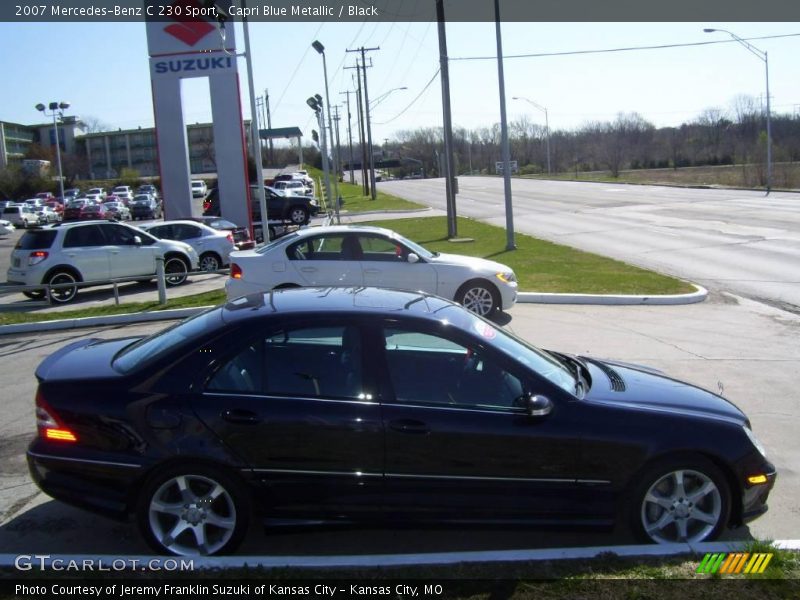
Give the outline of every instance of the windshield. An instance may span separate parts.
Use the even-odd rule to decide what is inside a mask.
[[[433,258],[436,255],[423,247],[416,243],[398,234],[394,234],[393,237],[400,242],[408,247],[411,251],[415,253],[422,258],[427,259]]]
[[[472,320],[470,326],[473,331],[482,337],[491,340],[491,344],[512,358],[522,363],[557,386],[573,395],[578,395],[578,382],[572,372],[564,364],[557,360],[548,353],[530,344],[506,330],[498,327],[493,323],[477,315],[470,313]]]
[[[215,328],[221,322],[220,307],[215,307],[191,317],[172,326],[127,346],[117,353],[112,363],[113,368],[122,373],[126,374],[157,360],[171,351]]]
[[[274,240],[263,246],[255,250],[257,254],[263,254],[269,251],[273,248],[277,247],[293,240],[298,237],[298,232],[292,232],[281,237],[276,240]]]

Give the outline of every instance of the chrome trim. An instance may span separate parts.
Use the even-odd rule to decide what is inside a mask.
[[[387,473],[386,476],[391,477],[409,479],[433,479],[454,480],[477,481],[499,481],[518,482],[541,483],[576,483],[575,479],[551,478],[525,478],[503,477],[462,476],[436,475],[423,475],[391,473]]]
[[[264,399],[289,400],[302,400],[332,403],[354,404],[370,406],[380,406],[379,402],[372,400],[363,400],[353,399],[349,400],[336,398],[318,397],[292,396],[288,395],[284,396],[261,394],[251,394],[232,392],[218,392],[204,391],[201,395],[217,396],[221,396],[225,397],[229,396]]]
[[[488,408],[480,409],[463,407],[456,405],[444,405],[408,404],[396,402],[382,402],[381,405],[385,407],[415,408],[435,410],[466,412],[472,414],[491,414],[495,415],[500,414],[507,415],[524,416],[527,414],[524,408],[516,407],[499,407],[493,410]]]
[[[57,460],[102,465],[115,466],[129,468],[142,468],[142,465],[116,462],[74,458],[69,457],[55,456],[36,453],[28,450],[27,454],[32,457],[41,459],[52,460]]]
[[[263,473],[286,474],[316,475],[337,476],[373,477],[383,477],[383,473],[376,473],[356,471],[328,471],[306,470],[278,469],[248,469],[246,468],[241,470],[245,472]]]
[[[610,480],[603,480],[583,479],[577,479],[576,482],[580,484],[601,484],[608,485],[612,484]]]

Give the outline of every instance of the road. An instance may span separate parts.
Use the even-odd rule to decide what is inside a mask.
[[[800,311],[800,194],[775,192],[766,198],[763,193],[749,191],[675,188],[670,187],[546,181],[513,178],[512,183],[515,230],[693,281],[713,290],[725,290]],[[494,177],[459,177],[458,215],[474,217],[505,228],[503,179]],[[440,209],[446,209],[443,179],[389,181],[378,184],[383,191]]]
[[[668,373],[715,391],[722,381],[725,395],[747,412],[780,473],[770,500],[770,512],[747,527],[727,533],[726,539],[800,539],[800,513],[796,499],[800,494],[800,437],[795,434],[800,411],[795,374],[800,372],[800,317],[754,301],[714,293],[705,303],[683,306],[593,306],[517,305],[506,315],[508,329],[543,347],[652,365]],[[3,416],[0,425],[0,548],[9,553],[36,553],[139,554],[148,552],[132,524],[121,524],[54,502],[37,490],[28,476],[23,453],[35,430],[33,407],[35,384],[33,373],[40,360],[68,342],[85,337],[120,337],[153,332],[167,324],[152,324],[132,326],[0,337],[0,375]],[[239,553],[251,555],[319,555],[521,549],[578,545],[589,546],[631,542],[624,534],[462,527],[455,529],[423,530],[382,528],[334,530],[272,531],[267,537],[256,527]]]

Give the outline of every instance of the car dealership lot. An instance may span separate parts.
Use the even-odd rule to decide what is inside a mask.
[[[800,490],[800,479],[793,468],[800,459],[800,446],[794,431],[798,411],[793,375],[800,366],[800,347],[796,344],[800,317],[746,300],[716,295],[703,304],[673,307],[608,307],[517,305],[509,313],[507,327],[541,347],[647,364],[715,391],[722,381],[725,395],[746,411],[780,474],[770,500],[770,512],[750,525],[750,531],[758,538],[800,538],[800,518],[794,500]],[[8,552],[101,552],[138,553],[147,551],[132,525],[122,525],[52,502],[30,483],[24,459],[24,449],[34,430],[33,405],[35,367],[46,356],[72,340],[94,336],[109,338],[153,332],[164,324],[0,337],[2,393],[5,417],[0,427],[1,450],[4,467],[0,480],[0,545]],[[296,554],[412,552],[501,549],[575,545],[596,545],[629,541],[619,535],[487,529],[463,529],[424,532],[374,530],[285,532],[265,538],[259,534],[251,535],[240,554]],[[748,534],[746,528],[728,535],[739,538]]]

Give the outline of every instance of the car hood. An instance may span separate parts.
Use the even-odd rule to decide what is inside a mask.
[[[740,425],[748,423],[746,415],[734,404],[721,396],[699,387],[667,376],[654,369],[648,367],[611,361],[600,361],[593,358],[581,357],[590,369],[593,383],[585,401],[609,404],[641,410],[651,410],[660,412],[726,420]]]
[[[128,338],[109,340],[104,340],[97,338],[90,338],[74,342],[58,350],[46,358],[37,368],[35,374],[39,381],[65,381],[113,377],[119,377],[120,373],[112,368],[112,359],[118,352],[139,338]]]
[[[481,258],[452,254],[441,253],[428,260],[431,264],[438,265],[451,265],[467,267],[477,271],[482,271],[494,273],[513,271],[510,267],[499,263]]]

